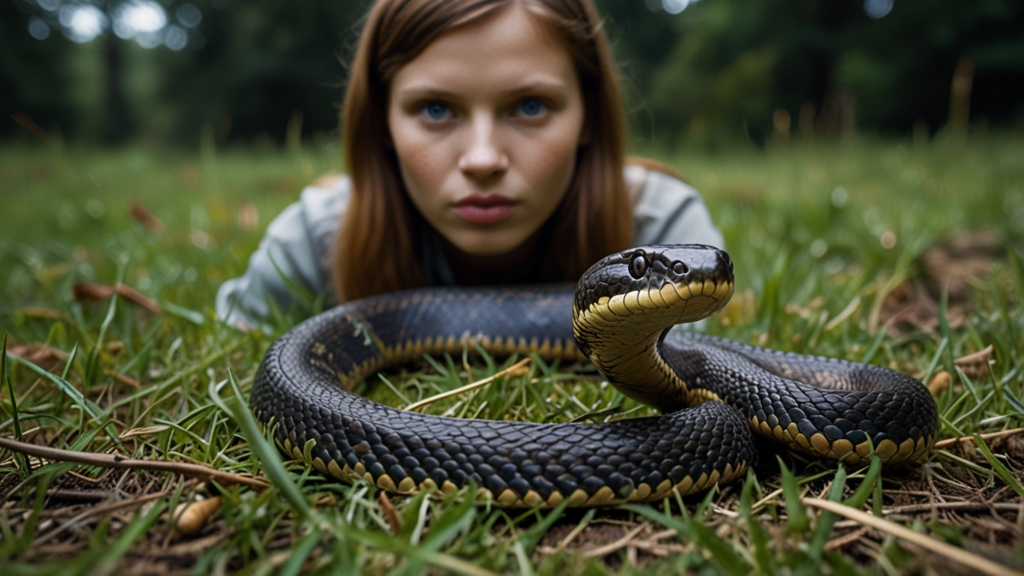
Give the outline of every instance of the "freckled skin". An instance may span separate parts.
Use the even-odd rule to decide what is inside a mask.
[[[388,122],[403,181],[413,203],[431,226],[458,251],[470,256],[501,257],[530,246],[542,224],[552,215],[566,193],[575,171],[575,159],[584,123],[584,106],[573,62],[557,38],[523,8],[512,8],[486,20],[450,31],[428,46],[424,52],[397,71],[389,90]],[[493,223],[472,222],[460,216],[455,204],[471,195],[484,196],[495,194],[508,198],[512,207],[507,217]]]

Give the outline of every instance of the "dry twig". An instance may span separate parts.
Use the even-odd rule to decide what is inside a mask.
[[[985,441],[992,439],[1002,438],[1024,433],[1024,428],[1013,429],[978,435]],[[965,437],[951,438],[936,442],[933,448],[944,448],[959,443],[974,442],[974,436],[963,436]]]
[[[37,445],[0,437],[0,447],[25,454],[53,461],[65,461],[108,468],[133,469],[170,472],[197,478],[203,481],[214,481],[222,485],[242,484],[258,489],[263,489],[269,486],[268,482],[262,478],[226,472],[194,463],[127,458],[116,454],[103,454],[72,451]]]

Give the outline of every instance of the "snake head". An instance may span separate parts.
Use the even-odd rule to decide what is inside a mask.
[[[641,316],[647,319],[643,324],[663,329],[679,323],[699,320],[720,310],[732,295],[734,278],[732,260],[725,251],[707,245],[649,245],[632,248],[607,256],[592,266],[580,279],[574,295],[575,310],[612,316],[625,322],[638,322]],[[658,310],[657,314],[647,314]]]

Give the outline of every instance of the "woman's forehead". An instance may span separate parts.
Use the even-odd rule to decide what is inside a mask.
[[[392,80],[392,94],[396,95],[404,90],[456,90],[476,86],[507,90],[513,85],[525,87],[532,84],[562,85],[568,87],[576,84],[575,69],[570,55],[563,42],[548,24],[522,7],[514,6],[495,15],[448,31],[429,44],[417,57],[399,68]]]

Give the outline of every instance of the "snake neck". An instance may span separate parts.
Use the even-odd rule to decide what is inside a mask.
[[[666,362],[661,353],[661,342],[667,330],[662,323],[646,325],[635,322],[601,322],[600,329],[583,319],[587,316],[574,313],[574,333],[580,348],[613,384],[628,397],[667,413],[697,402],[691,402],[691,389]]]

